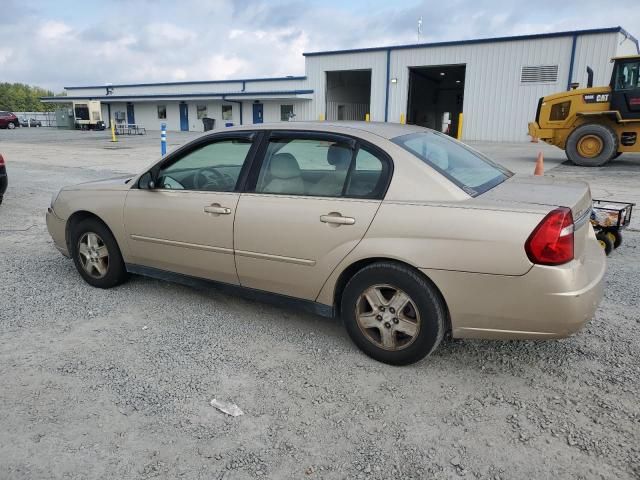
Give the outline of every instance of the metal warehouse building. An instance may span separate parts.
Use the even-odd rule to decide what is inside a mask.
[[[609,85],[612,57],[639,53],[638,41],[621,27],[495,38],[347,50],[305,53],[305,76],[275,78],[65,87],[68,97],[43,97],[44,102],[67,102],[71,100],[100,100],[104,120],[139,125],[152,130],[159,129],[162,122],[166,122],[168,130],[203,131],[202,117],[215,118],[216,128],[227,125],[298,120],[365,120],[414,123],[455,134],[461,126],[463,140],[522,141],[527,139],[527,122],[534,118],[538,97],[568,89],[573,82],[586,83],[586,66],[595,70],[594,85]],[[463,124],[458,126],[459,113],[463,113]]]

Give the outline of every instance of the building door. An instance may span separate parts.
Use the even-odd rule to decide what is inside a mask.
[[[127,123],[130,124],[135,124],[135,119],[134,106],[132,103],[128,103],[127,106]]]
[[[263,123],[263,104],[261,103],[254,103],[253,106],[253,122],[254,124],[258,124]]]
[[[452,65],[413,67],[409,69],[408,100],[406,123],[418,125],[446,133],[451,136],[456,137],[459,132],[459,121],[460,115],[463,111],[466,65]]]
[[[189,131],[188,109],[188,105],[185,103],[181,103],[180,105],[179,103],[180,121],[180,130],[183,131]]]

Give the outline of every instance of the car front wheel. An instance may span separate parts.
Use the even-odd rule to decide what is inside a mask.
[[[8,129],[15,129],[16,127],[16,126],[13,122],[9,122],[8,125]]]
[[[90,218],[81,221],[72,228],[71,235],[71,247],[74,262],[78,271],[85,281],[94,287],[103,288],[111,288],[124,282],[128,276],[117,242],[107,227],[97,219]]]
[[[429,281],[416,271],[404,265],[388,262],[380,262],[367,266],[355,274],[346,285],[341,302],[341,311],[345,326],[354,343],[365,353],[376,360],[393,365],[407,365],[418,361],[431,353],[440,343],[446,330],[446,309],[439,293]]]

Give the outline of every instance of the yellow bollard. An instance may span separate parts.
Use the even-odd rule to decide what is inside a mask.
[[[366,113],[365,117],[365,121],[368,122],[370,122],[370,114],[368,113]]]
[[[459,115],[458,120],[458,124],[457,128],[456,139],[460,140],[462,136],[463,119],[463,115],[462,111]]]
[[[325,119],[324,114],[320,114],[319,117],[319,121],[324,121]]]
[[[405,124],[405,117],[404,113],[401,113],[400,116],[400,124]]]
[[[112,142],[116,142],[118,141],[115,134],[115,124],[113,119],[111,119],[111,124]]]

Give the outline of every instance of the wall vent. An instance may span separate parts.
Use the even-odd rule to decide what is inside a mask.
[[[558,65],[543,65],[539,66],[522,66],[520,83],[553,83],[557,82],[558,76]]]

